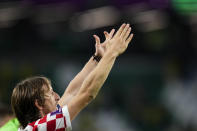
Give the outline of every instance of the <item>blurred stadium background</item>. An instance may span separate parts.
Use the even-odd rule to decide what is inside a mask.
[[[11,93],[16,83],[27,77],[37,75],[43,75],[49,77],[52,81],[54,90],[61,95],[71,79],[81,70],[84,65],[94,52],[94,42],[93,34],[97,34],[104,40],[103,30],[109,31],[113,28],[117,28],[124,22],[128,22],[132,25],[135,36],[126,53],[119,57],[109,77],[97,98],[72,123],[74,131],[179,131],[197,131],[197,42],[197,0],[1,0],[0,3],[0,127],[13,116],[10,107],[10,99]]]

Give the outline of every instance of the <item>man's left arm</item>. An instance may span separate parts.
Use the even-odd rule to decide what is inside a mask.
[[[94,69],[97,65],[99,61],[98,61],[92,57],[88,61],[83,68],[74,78],[69,84],[62,97],[64,97],[64,99],[60,99],[60,101],[64,101],[64,103],[68,103],[78,92],[81,87],[83,82]],[[109,33],[105,31],[104,30],[105,40],[103,43],[100,43],[100,38],[98,36],[94,35],[95,41],[96,41],[95,48],[96,50],[94,55],[99,56],[101,59],[102,57],[106,51],[107,42],[111,39],[115,31],[115,29],[112,29],[110,33]]]

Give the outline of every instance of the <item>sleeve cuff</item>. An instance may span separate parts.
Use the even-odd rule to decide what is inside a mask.
[[[66,127],[67,125],[66,130],[67,131],[71,131],[72,129],[71,120],[70,122],[70,117],[68,109],[67,105],[66,107],[65,105],[62,109],[63,115],[65,116],[66,122]]]

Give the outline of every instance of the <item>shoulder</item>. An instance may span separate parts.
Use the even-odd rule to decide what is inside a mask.
[[[67,106],[62,107],[62,109],[58,104],[57,106],[57,110],[48,114],[42,118],[37,120],[37,121],[27,124],[29,125],[23,130],[27,131],[26,130],[28,131],[35,130],[35,129],[39,131],[47,130],[48,129],[52,130],[63,129],[67,131],[73,130],[72,129],[72,128],[71,124],[68,110]],[[22,131],[21,129],[20,131]]]

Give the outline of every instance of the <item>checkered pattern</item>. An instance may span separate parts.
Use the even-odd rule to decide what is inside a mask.
[[[42,118],[37,120],[37,121],[31,123],[27,125],[28,126],[24,129],[19,128],[19,130],[17,131],[71,131],[72,129],[72,128],[71,124],[68,110],[67,106],[64,106],[62,109],[58,104],[57,106],[57,110],[48,114]]]

